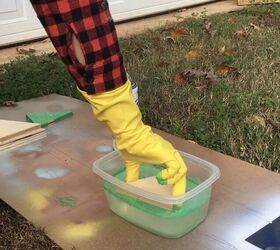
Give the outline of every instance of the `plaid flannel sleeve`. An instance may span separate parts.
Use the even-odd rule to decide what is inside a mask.
[[[107,0],[30,0],[36,13],[57,51],[60,57],[64,63],[80,89],[85,91],[89,94],[94,94],[104,92],[115,89],[126,82],[127,78],[123,62],[123,58],[119,46],[115,26],[110,13]],[[72,34],[74,34],[79,42],[85,58],[86,65],[81,65],[75,56],[72,43]]]

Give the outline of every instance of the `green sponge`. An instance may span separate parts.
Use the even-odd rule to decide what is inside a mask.
[[[73,115],[73,112],[69,111],[62,111],[58,112],[32,112],[26,113],[26,120],[34,123],[38,123],[41,124],[41,127],[45,127],[49,124],[53,122],[62,120],[67,118]]]

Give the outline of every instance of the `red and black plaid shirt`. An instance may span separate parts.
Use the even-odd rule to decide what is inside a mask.
[[[75,80],[79,88],[90,94],[100,93],[114,89],[120,86],[126,82],[127,78],[119,45],[114,23],[111,16],[106,0],[30,0],[36,12],[39,19],[44,27],[62,60],[66,65],[69,72]],[[81,65],[75,56],[72,43],[72,33],[76,36],[80,43],[85,59],[86,65]]]

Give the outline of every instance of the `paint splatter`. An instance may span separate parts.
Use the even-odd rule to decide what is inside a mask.
[[[2,153],[4,154],[0,154],[0,175],[5,176],[10,176],[16,173],[17,173],[18,170],[16,166],[11,159],[11,157],[10,153]]]
[[[36,210],[36,211],[40,211],[46,208],[49,204],[48,198],[52,195],[53,191],[48,189],[39,189],[37,190],[31,189],[27,191],[26,196],[26,200],[30,207]]]
[[[18,161],[25,161],[27,158],[32,159],[39,157],[42,154],[48,151],[48,146],[47,148],[44,144],[44,147],[41,141],[37,141],[32,144],[25,145],[21,147],[14,151],[12,156],[13,158],[14,159]]]
[[[68,225],[64,228],[63,233],[64,234],[66,238],[75,239],[83,239],[92,237],[97,231],[97,229],[95,223],[91,222],[85,222],[87,223],[76,224],[72,224],[72,223]]]
[[[112,146],[108,145],[100,145],[96,147],[96,151],[99,153],[109,153],[115,150],[114,149]]]
[[[59,202],[61,206],[70,207],[74,207],[76,204],[76,198],[72,196],[66,196],[68,197],[63,197],[59,198]]]
[[[27,152],[34,151],[43,152],[45,148],[45,146],[43,149],[42,144],[42,142],[38,141],[36,144],[32,143],[34,144],[29,144],[24,146],[21,148],[19,148],[19,151],[23,152]]]
[[[68,174],[69,172],[69,170],[64,167],[58,166],[51,166],[49,167],[42,167],[35,170],[35,173],[38,178],[49,179],[54,179],[62,177]]]
[[[16,176],[14,177],[10,177],[6,183],[4,183],[8,186],[6,187],[9,188],[9,192],[12,193],[17,193],[18,191],[22,191],[23,189],[24,188],[30,185],[31,184],[27,182],[24,180],[20,178],[22,177]]]

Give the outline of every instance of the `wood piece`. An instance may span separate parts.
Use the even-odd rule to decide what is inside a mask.
[[[38,129],[42,128],[41,127],[40,124],[24,122],[13,121],[7,120],[0,120],[0,145],[7,144],[5,143],[10,142],[14,139],[12,138],[17,138],[14,140],[18,140],[23,134],[29,133],[31,134],[34,133],[38,133]]]
[[[137,180],[137,181],[129,183],[131,185],[139,188],[144,190],[158,195],[171,196],[172,192],[172,186],[170,185],[160,185],[157,181],[155,176],[151,176],[153,177],[149,177]],[[148,199],[130,192],[129,191],[118,188],[117,187],[117,192],[127,195],[133,198],[136,198],[143,201],[143,202],[168,210],[172,210],[173,206],[172,204],[168,204],[162,203]]]
[[[280,0],[275,0],[277,1],[271,0],[264,1],[262,0],[253,0],[255,1],[249,0],[239,0],[237,1],[238,5],[244,5],[259,4],[264,4],[273,3],[277,2],[275,3],[280,3]]]
[[[134,182],[128,183],[131,185],[139,188],[144,190],[155,194],[167,196],[171,196],[172,194],[172,186],[170,185],[160,185],[157,181],[155,176],[151,176],[146,178],[140,179]]]
[[[13,137],[5,141],[6,142],[2,145],[10,144],[9,143],[15,142],[19,140],[23,140],[25,138],[33,136],[31,135],[36,135],[41,133],[45,131],[44,129],[40,128],[39,129],[32,131],[31,131],[24,133],[21,134]]]
[[[46,131],[39,133],[25,138],[20,140],[19,140],[9,143],[2,145],[0,145],[0,152],[1,152],[17,148],[18,147],[31,143],[44,138],[46,137]]]

